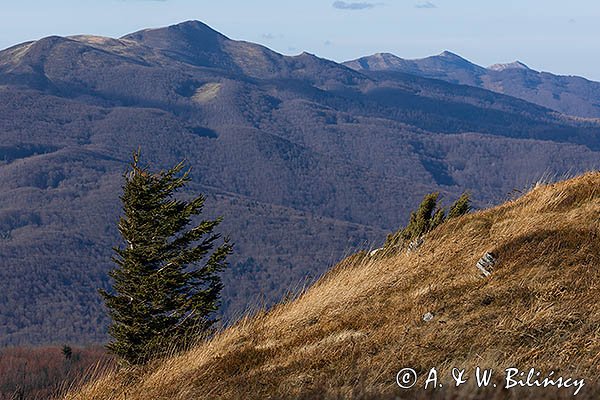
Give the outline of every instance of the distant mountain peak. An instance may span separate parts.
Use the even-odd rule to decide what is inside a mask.
[[[123,36],[122,39],[151,42],[151,44],[155,46],[159,44],[166,44],[173,41],[189,41],[194,42],[221,39],[228,39],[227,37],[202,22],[195,20],[190,20],[184,22],[166,27],[158,28],[145,29]]]
[[[221,35],[220,33],[201,21],[195,20],[190,20],[171,25],[164,27],[144,29],[139,32],[145,32],[163,30],[191,30],[208,31],[212,31],[213,33]]]
[[[464,60],[464,58],[460,56],[459,55],[447,50],[444,51],[437,56],[440,57],[456,59],[459,59]]]
[[[418,59],[405,59],[390,53],[381,52],[344,63],[345,65],[357,70],[388,71],[399,71],[416,74],[432,69],[437,71],[446,69],[450,70],[464,70],[473,71],[476,73],[484,73],[485,69],[454,53],[446,50],[440,54]]]
[[[482,68],[477,65],[455,53],[446,50],[439,54],[439,55],[426,58],[420,60],[435,59],[442,60],[445,62],[449,62],[455,64],[460,64],[467,65],[473,67]],[[420,61],[419,59],[415,61]]]
[[[174,27],[175,27],[185,28],[183,27],[199,29],[197,28],[204,29],[208,29],[206,28],[213,30],[208,25],[198,20],[188,20],[179,23],[168,26],[169,28]]]
[[[223,47],[232,40],[200,21],[191,20],[162,28],[145,29],[124,36],[120,39],[132,41],[162,52],[172,58],[199,66],[210,67],[231,68],[234,64]]]
[[[226,36],[212,28],[208,25],[200,21],[196,20],[189,20],[184,22],[172,25],[167,27],[166,29],[177,30],[191,32],[202,32],[206,34],[210,34],[225,38]]]
[[[470,71],[471,73],[480,74],[485,72],[485,68],[479,66],[455,53],[446,50],[436,56],[433,56],[414,61],[419,65],[419,69],[426,70],[430,68],[438,69],[441,68],[449,72],[452,71]]]
[[[489,70],[498,71],[502,71],[512,69],[530,70],[530,68],[525,64],[517,60],[517,61],[502,64],[502,63],[492,65],[492,66],[488,67]]]
[[[397,59],[401,58],[397,56],[392,53],[386,52],[380,52],[373,54],[373,57],[384,58],[391,58]]]

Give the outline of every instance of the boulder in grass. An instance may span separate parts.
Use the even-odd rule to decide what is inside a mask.
[[[415,251],[419,249],[424,242],[424,239],[421,237],[419,237],[410,242],[407,247],[407,253],[410,253]]]
[[[497,261],[496,256],[492,253],[486,252],[482,258],[480,258],[476,265],[476,266],[485,278],[486,277],[490,276],[493,271],[495,265]]]

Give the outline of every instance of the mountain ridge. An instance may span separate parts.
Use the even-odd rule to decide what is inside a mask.
[[[501,71],[507,69],[517,69],[532,70],[528,66],[518,60],[510,63],[504,63],[494,64],[486,68],[492,70]]]
[[[569,118],[547,108],[487,90],[401,73],[367,74],[307,53],[288,57],[253,43],[231,40],[200,23],[189,22],[183,25],[134,33],[138,39],[116,39],[85,36],[45,38],[0,51],[0,138],[0,250],[5,266],[0,275],[0,344],[105,342],[107,321],[96,288],[107,288],[112,246],[119,245],[117,226],[122,176],[134,150],[142,146],[142,160],[154,168],[167,168],[186,158],[193,171],[189,191],[181,195],[202,192],[207,196],[206,214],[226,217],[221,228],[237,243],[231,269],[224,274],[223,318],[228,321],[262,297],[267,307],[300,282],[313,279],[350,251],[379,245],[387,234],[405,222],[413,205],[426,193],[438,191],[449,201],[470,189],[478,207],[499,203],[514,189],[527,186],[544,174],[555,176],[599,168],[600,123]],[[210,39],[204,48],[202,40],[168,42],[182,35]],[[156,48],[143,43],[159,42]]]
[[[400,72],[477,87],[512,96],[564,113],[580,117],[600,118],[600,83],[577,76],[564,76],[533,70],[520,61],[504,64],[495,64],[487,68],[475,64],[454,53],[446,51],[438,55],[419,59],[404,59],[390,53],[380,53],[345,62],[343,64],[358,71],[369,72]]]

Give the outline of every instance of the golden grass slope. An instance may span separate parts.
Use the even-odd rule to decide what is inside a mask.
[[[538,186],[519,199],[447,222],[427,236],[424,245],[415,252],[369,256],[360,253],[345,260],[296,300],[280,305],[268,313],[245,319],[190,351],[144,368],[112,374],[66,397],[70,399],[161,399],[432,398],[573,398],[573,389],[502,389],[504,368],[516,367],[526,371],[533,367],[545,374],[554,369],[556,376],[585,378],[585,386],[576,398],[600,398],[597,379],[600,371],[600,173],[590,173],[564,182]],[[476,366],[494,369],[494,381],[498,387],[478,390],[472,380],[456,389],[451,389],[450,371],[454,367],[465,368],[470,378]],[[421,375],[416,388],[402,391],[396,384],[396,373],[405,366],[415,369]],[[487,250],[497,254],[498,263],[491,277],[482,279],[474,265]],[[444,388],[423,390],[425,376],[435,366]],[[428,311],[435,317],[426,323],[422,317]]]

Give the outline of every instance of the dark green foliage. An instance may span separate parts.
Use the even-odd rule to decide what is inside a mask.
[[[448,219],[455,218],[466,214],[470,212],[472,208],[471,203],[470,194],[466,192],[459,197],[459,199],[454,202],[451,206],[448,213]]]
[[[65,345],[62,347],[62,353],[66,360],[70,360],[71,359],[73,354],[71,346]]]
[[[417,211],[411,213],[409,224],[403,229],[400,236],[405,241],[409,241],[418,238],[432,229],[433,223],[439,224],[443,219],[444,211],[437,208],[437,202],[440,194],[436,192],[426,195],[418,207]]]
[[[446,215],[445,210],[444,208],[440,208],[438,209],[437,209],[430,221],[429,226],[426,232],[430,231],[434,229],[438,226],[442,224],[446,219]]]
[[[434,229],[449,219],[457,217],[466,214],[471,210],[470,195],[466,192],[462,194],[458,200],[452,204],[448,212],[438,204],[439,197],[439,193],[436,192],[425,195],[417,210],[411,213],[408,225],[395,233],[388,235],[384,247],[397,247],[421,237]]]
[[[189,171],[181,174],[183,162],[168,170],[152,173],[139,166],[137,153],[130,170],[125,176],[122,199],[124,213],[119,223],[119,231],[125,243],[125,248],[115,248],[114,262],[118,265],[110,274],[114,281],[114,294],[101,291],[113,321],[108,331],[114,339],[107,347],[110,351],[129,363],[142,363],[188,344],[201,332],[208,330],[215,321],[212,315],[218,308],[222,285],[218,273],[225,268],[227,255],[231,253],[232,247],[227,240],[211,252],[221,235],[212,232],[221,223],[221,218],[202,221],[188,230],[192,217],[201,214],[205,198],[201,195],[189,201],[174,199],[174,193],[189,181]]]

